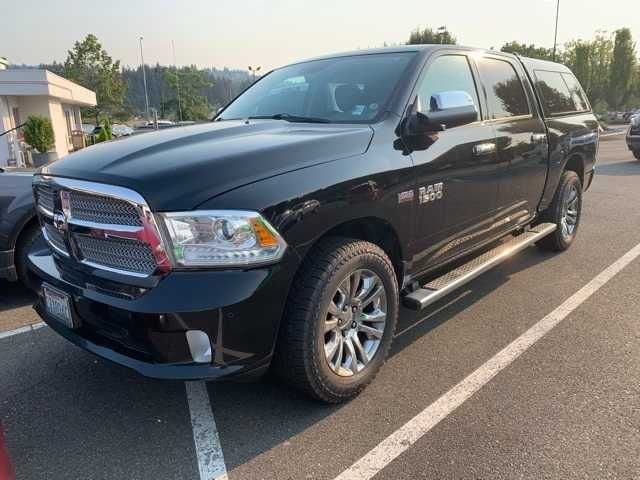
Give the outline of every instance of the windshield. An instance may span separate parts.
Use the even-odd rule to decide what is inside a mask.
[[[256,118],[271,118],[290,121],[308,121],[342,123],[365,123],[373,121],[384,109],[396,85],[416,52],[403,52],[343,57],[312,61],[293,65],[279,69],[266,76],[246,91],[224,110],[217,120]]]

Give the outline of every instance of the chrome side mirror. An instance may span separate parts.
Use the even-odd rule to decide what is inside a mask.
[[[445,91],[432,94],[430,101],[430,111],[422,114],[421,101],[418,96],[411,107],[407,125],[408,134],[417,134],[438,131],[475,122],[479,117],[478,111],[472,98],[466,91]]]

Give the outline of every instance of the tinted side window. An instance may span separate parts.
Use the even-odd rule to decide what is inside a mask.
[[[588,111],[590,108],[583,92],[578,81],[573,74],[567,73],[563,73],[562,76],[569,89],[574,103],[577,111]]]
[[[565,82],[560,72],[555,72],[535,70],[536,86],[542,98],[543,106],[547,116],[577,111],[577,109],[568,86]]]
[[[506,61],[490,58],[481,58],[478,63],[480,74],[486,90],[490,118],[496,119],[530,114],[527,98],[521,81],[512,65]]]
[[[470,95],[475,105],[478,112],[480,112],[478,97],[470,66],[466,56],[460,55],[445,55],[435,59],[429,67],[427,72],[421,83],[418,94],[421,102],[421,109],[424,113],[432,110],[431,97],[436,93],[448,91],[464,91]]]

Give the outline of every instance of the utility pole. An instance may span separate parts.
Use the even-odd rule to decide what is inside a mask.
[[[556,18],[555,29],[554,39],[553,54],[553,60],[555,63],[556,59],[557,42],[558,26],[559,14],[560,0],[557,0]]]
[[[142,67],[145,96],[146,114],[147,121],[149,121],[149,105],[147,85],[146,78],[145,66],[143,54],[143,44],[142,46],[143,37],[141,36],[139,37],[140,47],[141,65]]]
[[[181,123],[183,119],[182,116],[181,104],[180,91],[180,87],[178,71],[176,63],[175,51],[175,47],[173,39],[172,41],[173,61],[175,70],[176,80],[177,99],[178,107],[179,120]]]
[[[253,75],[253,83],[255,83],[257,73],[260,71],[261,67],[261,66],[254,67],[250,66],[249,65],[248,69]]]

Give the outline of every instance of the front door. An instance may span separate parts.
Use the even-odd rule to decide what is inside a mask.
[[[470,61],[466,53],[454,52],[444,52],[430,59],[416,90],[420,100],[421,110],[428,115],[432,107],[431,96],[443,92],[467,92],[473,100],[480,115],[476,122],[427,135],[412,146],[412,156],[415,166],[418,203],[416,218],[415,251],[422,252],[414,260],[413,270],[417,273],[454,256],[470,246],[479,243],[490,234],[492,219],[496,206],[498,187],[496,143],[493,126],[482,121],[483,105],[480,100]]]

